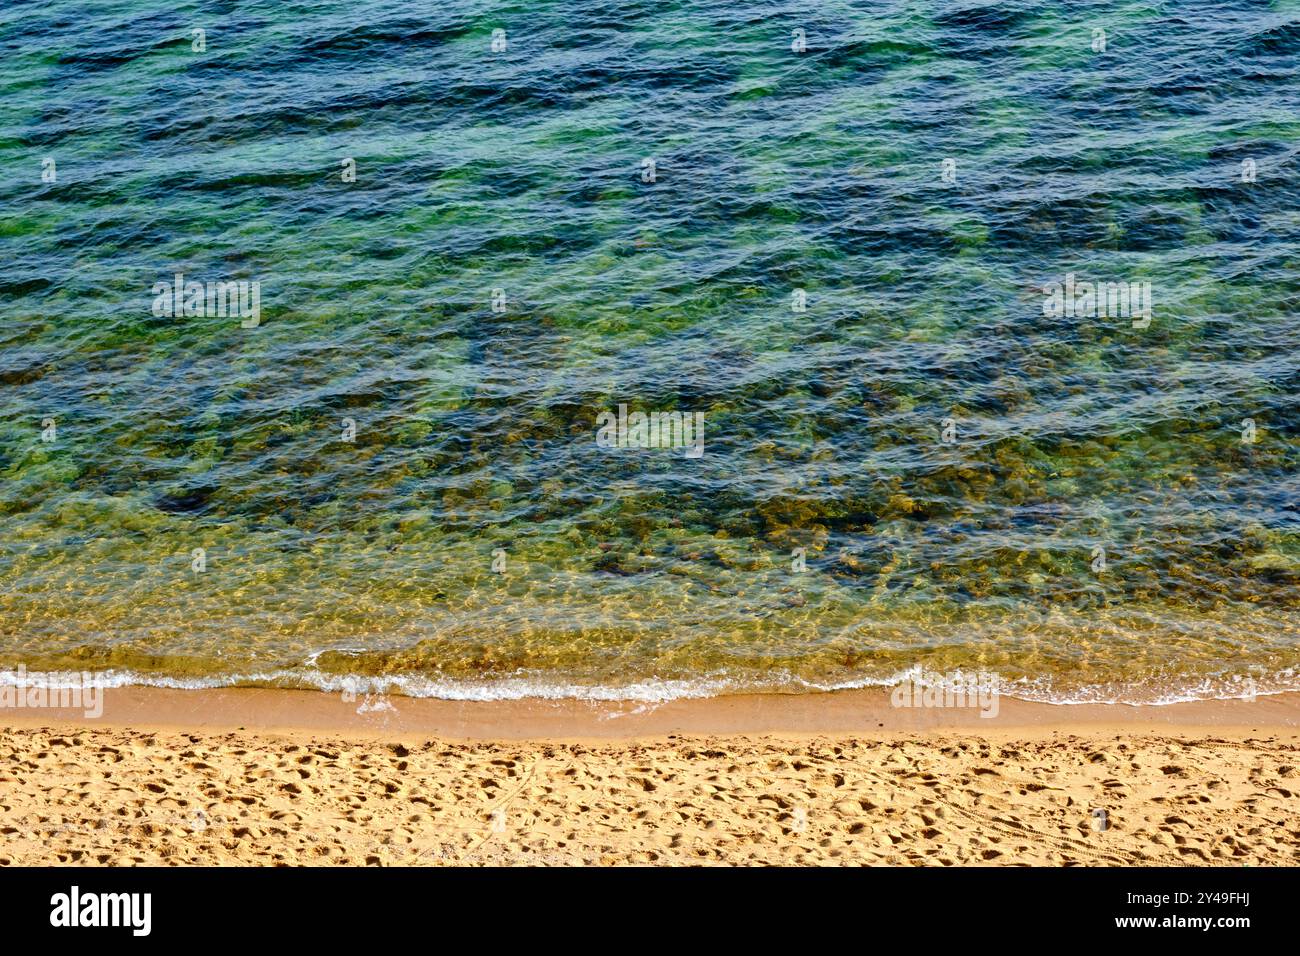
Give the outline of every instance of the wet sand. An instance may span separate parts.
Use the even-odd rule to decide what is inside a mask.
[[[812,694],[759,694],[676,700],[662,703],[549,700],[454,701],[394,696],[346,696],[316,691],[255,688],[180,690],[146,687],[105,689],[101,718],[89,719],[77,709],[2,709],[0,715],[7,725],[23,727],[58,725],[218,731],[228,730],[326,732],[348,736],[423,735],[456,740],[559,740],[620,739],[681,734],[818,734],[903,733],[962,728],[981,733],[1014,728],[1183,727],[1287,728],[1300,733],[1300,694],[1261,695],[1254,700],[1208,700],[1153,706],[1102,704],[1055,705],[1000,698],[995,716],[984,717],[979,707],[895,707],[884,688]]]

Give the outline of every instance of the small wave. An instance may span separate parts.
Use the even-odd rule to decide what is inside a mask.
[[[914,665],[887,677],[864,676],[822,682],[783,672],[757,677],[717,672],[687,679],[649,678],[620,685],[576,683],[537,675],[524,675],[486,680],[461,680],[406,675],[381,677],[326,673],[312,668],[275,670],[200,677],[175,677],[122,670],[45,672],[0,670],[0,687],[38,681],[49,689],[79,687],[91,681],[103,688],[141,686],[186,690],[240,687],[272,687],[315,690],[361,696],[387,695],[466,702],[534,700],[661,704],[677,700],[703,699],[741,694],[779,693],[784,694],[825,693],[874,687],[891,688],[908,681],[924,686],[942,686],[971,679],[971,671],[931,672]],[[1112,704],[1156,706],[1197,701],[1242,699],[1300,691],[1300,675],[1292,668],[1271,675],[1229,674],[1194,678],[1064,687],[1047,678],[1006,679],[990,674],[1002,696],[1031,702],[1059,705]]]

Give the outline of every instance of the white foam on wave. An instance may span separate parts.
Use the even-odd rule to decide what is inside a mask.
[[[716,672],[689,679],[650,678],[619,685],[585,684],[526,674],[478,681],[411,675],[375,676],[325,673],[312,666],[201,677],[177,677],[122,670],[49,672],[0,670],[0,686],[29,683],[39,674],[44,686],[55,689],[85,686],[88,676],[100,687],[144,686],[183,690],[253,686],[300,688],[357,695],[388,695],[470,702],[537,699],[660,704],[675,700],[708,698],[745,693],[816,693],[877,687],[893,687],[905,681],[939,685],[962,679],[964,672],[936,673],[914,665],[887,677],[860,677],[831,681],[815,681],[780,671],[761,678]],[[1107,704],[1154,706],[1203,700],[1241,699],[1300,690],[1300,674],[1290,668],[1272,675],[1227,675],[1200,678],[1180,686],[1169,682],[1163,687],[1138,682],[1056,690],[1048,679],[998,679],[998,691],[1004,696],[1027,701],[1062,705]]]

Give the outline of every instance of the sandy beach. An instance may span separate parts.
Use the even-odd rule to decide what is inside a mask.
[[[970,711],[896,709],[882,692],[719,698],[651,706],[532,701],[469,703],[394,698],[348,701],[322,693],[256,689],[195,691],[125,688],[109,691],[101,719],[64,712],[9,710],[0,743],[0,864],[611,865],[1285,865],[1300,862],[1300,699],[1293,695],[1151,707],[1038,705],[1006,700],[994,721]]]

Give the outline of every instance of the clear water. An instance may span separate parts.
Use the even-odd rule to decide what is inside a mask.
[[[134,679],[189,684],[259,681],[337,686],[351,678],[441,696],[713,694],[752,687],[798,690],[888,682],[907,669],[993,671],[1043,699],[1163,700],[1297,686],[1300,564],[1300,92],[1300,3],[744,3],[72,2],[6,3],[0,22],[0,667],[111,670]],[[599,448],[596,417],[618,407],[704,414],[704,451]],[[1067,276],[1152,283],[1152,320],[1044,314],[1044,286]],[[155,316],[153,285],[188,280],[260,282],[258,326],[227,315]]]

